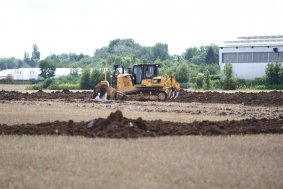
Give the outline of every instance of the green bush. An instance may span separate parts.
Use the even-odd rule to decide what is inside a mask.
[[[203,87],[203,83],[204,77],[202,75],[198,75],[196,78],[196,88],[199,89]]]
[[[61,83],[63,84],[54,84],[50,85],[49,89],[52,90],[61,90],[65,89],[72,90],[78,90],[80,88],[79,85],[79,84]]]
[[[223,85],[222,86],[224,90],[235,90],[237,86],[237,79],[233,77],[232,78],[226,79],[223,81]]]
[[[267,84],[266,86],[265,84],[265,89],[272,90],[282,90],[283,88],[283,84],[276,84],[270,85],[272,84]]]
[[[211,87],[217,89],[222,89],[223,87],[223,81],[219,79],[217,80],[211,80]]]
[[[26,89],[29,90],[42,90],[43,88],[43,83],[41,82],[39,83],[37,83],[27,87]]]
[[[184,89],[186,89],[190,88],[190,84],[188,83],[180,83],[180,87]]]
[[[204,83],[203,88],[206,90],[210,89],[211,85],[210,74],[208,70],[207,70],[204,75],[204,81],[203,85]]]
[[[237,79],[237,88],[242,89],[252,89],[259,88],[264,89],[263,85],[264,86],[266,86],[266,80],[263,76],[263,78],[257,78],[253,80],[239,79]]]
[[[186,64],[182,64],[179,66],[178,67],[176,71],[176,77],[177,81],[184,83],[188,82],[189,76],[188,66]]]
[[[42,82],[37,83],[32,85],[26,88],[29,90],[37,90],[48,89],[51,84],[53,83],[53,79],[49,78],[47,79]]]
[[[101,81],[105,79],[104,73],[103,73],[97,69],[93,69],[91,74],[90,77],[90,87],[93,88]]]
[[[224,77],[223,86],[222,86],[224,90],[232,90],[236,89],[237,85],[238,82],[236,78],[232,77],[232,72],[233,74],[232,68],[233,70],[232,64],[225,64],[224,69]]]
[[[44,80],[42,85],[43,89],[46,89],[53,83],[54,79],[50,78],[48,78]]]
[[[219,75],[210,75],[210,79],[213,80],[220,80],[221,78],[221,76]]]
[[[80,80],[80,85],[79,83],[80,89],[91,89],[90,80],[90,71],[89,69],[85,69],[82,74]]]
[[[269,64],[268,64],[265,71],[266,75],[266,83],[270,85],[275,85],[282,84],[283,82],[283,68],[281,63],[271,63]]]

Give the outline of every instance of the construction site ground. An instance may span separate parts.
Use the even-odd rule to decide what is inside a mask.
[[[43,188],[61,188],[66,185],[70,188],[86,188],[93,186],[100,188],[189,188],[282,188],[283,166],[283,93],[276,91],[269,92],[249,93],[190,92],[182,91],[179,98],[170,100],[166,102],[148,101],[144,98],[102,102],[91,100],[91,91],[77,92],[63,91],[46,93],[41,91],[31,93],[1,90],[0,95],[0,163],[0,188],[30,187],[34,185]]]

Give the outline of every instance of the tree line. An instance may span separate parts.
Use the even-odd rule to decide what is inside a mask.
[[[70,67],[98,67],[104,64],[112,65],[115,64],[119,64],[125,67],[129,67],[137,63],[151,63],[163,61],[169,61],[176,62],[186,61],[190,62],[194,64],[211,64],[218,63],[218,47],[214,45],[205,46],[189,48],[183,53],[180,55],[170,55],[168,49],[168,45],[165,43],[157,43],[153,46],[147,47],[148,46],[143,46],[136,42],[132,39],[117,39],[110,41],[109,45],[95,50],[93,56],[85,55],[81,53],[79,54],[74,53],[52,54],[43,59],[54,63],[57,68]],[[6,69],[21,68],[30,68],[39,67],[40,55],[39,47],[35,44],[33,44],[31,56],[28,51],[24,52],[23,59],[9,58],[0,58],[0,70]]]

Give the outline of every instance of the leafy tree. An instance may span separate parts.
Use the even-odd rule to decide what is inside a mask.
[[[38,47],[35,43],[33,46],[32,56],[30,60],[30,66],[32,67],[36,67],[36,66],[40,60],[40,53],[38,49]]]
[[[89,89],[91,88],[90,81],[90,68],[89,70],[88,68],[84,70],[81,76],[80,83],[80,89]]]
[[[49,78],[54,76],[56,69],[55,63],[51,61],[45,60],[43,60],[39,62],[39,67],[41,71],[41,72],[40,76],[44,78],[44,79]]]
[[[136,56],[138,52],[141,47],[139,44],[135,43],[136,42],[132,39],[116,39],[111,41],[108,47],[108,51],[111,55],[112,54],[120,56],[125,56],[129,55]]]
[[[225,64],[224,69],[224,73],[225,79],[229,79],[232,78],[233,68],[232,64]]]
[[[78,64],[75,64],[71,66],[71,72],[70,70],[71,73],[69,74],[74,75],[78,75],[79,73],[79,68]]]
[[[22,60],[14,58],[15,57],[10,57],[12,58],[0,58],[0,70],[9,69],[19,68],[22,64],[23,63]]]
[[[266,75],[266,80],[267,84],[283,84],[283,68],[281,63],[271,63],[269,64],[268,64],[265,71]]]
[[[204,89],[210,89],[210,82],[211,84],[210,79],[210,74],[208,70],[207,69],[204,75]]]
[[[177,68],[176,75],[177,82],[178,81],[182,83],[184,83],[188,82],[189,77],[188,74],[189,73],[187,65],[183,64],[181,65]]]
[[[107,64],[112,65],[117,64],[121,66],[122,66],[122,57],[115,55],[109,55],[111,56],[107,57]]]
[[[197,74],[196,81],[196,87],[199,89],[203,87],[203,82],[204,78],[203,75],[199,74],[198,76]]]
[[[188,48],[185,53],[184,56],[185,59],[189,61],[191,61],[192,58],[198,54],[198,50],[195,46],[194,48]]]
[[[153,45],[153,58],[155,61],[158,57],[161,61],[168,59],[166,58],[169,58],[168,49],[168,45],[166,44],[161,43],[157,43],[154,47]]]
[[[208,64],[213,64],[218,62],[216,53],[214,51],[212,47],[210,46],[207,51],[205,59],[205,63]]]
[[[93,88],[101,81],[104,80],[104,73],[103,73],[97,69],[93,69],[90,76],[90,87]]]
[[[30,65],[31,63],[30,64],[31,61],[29,57],[29,56],[28,52],[24,52],[23,64],[26,65]]]
[[[79,61],[85,56],[81,53],[78,55],[74,53],[69,53],[69,57],[70,61]]]
[[[227,90],[231,90],[236,89],[236,81],[235,81],[236,79],[232,77],[232,64],[225,64],[224,69],[224,78],[223,89]]]

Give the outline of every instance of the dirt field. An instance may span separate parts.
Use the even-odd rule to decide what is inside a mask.
[[[12,84],[14,85],[8,84],[0,84],[0,90],[11,91],[23,91],[29,86],[27,85],[16,85]]]
[[[211,137],[195,136],[164,137],[158,138],[143,138],[132,140],[108,139],[90,139],[82,137],[38,136],[0,136],[0,188],[107,188],[116,189],[139,188],[166,188],[171,189],[178,188],[248,188],[255,189],[276,188],[280,189],[283,185],[283,164],[282,160],[283,154],[283,137],[279,135],[248,135],[242,136]]]
[[[181,123],[158,120],[152,121],[146,121],[141,118],[135,119],[131,119],[125,118],[120,110],[117,111],[110,114],[106,119],[100,118],[92,120],[88,122],[75,122],[72,120],[62,122],[59,121],[36,124],[26,124],[7,126],[9,125],[0,125],[0,133],[7,135],[58,135],[81,136],[92,137],[115,138],[127,138],[150,137],[185,135],[220,135],[253,134],[271,133],[278,134],[283,134],[283,117],[280,119],[248,119],[236,121],[235,120],[229,121],[207,121],[188,123]]]
[[[16,92],[0,91],[0,157],[0,188],[141,188],[282,188],[283,166],[283,136],[283,92],[237,93],[200,92],[191,94],[183,91],[178,100],[170,100],[166,102],[144,101],[134,101],[127,99],[120,101],[94,102],[90,98],[92,92],[50,92],[20,93]],[[109,138],[126,138],[129,140],[113,139]]]
[[[252,93],[244,93],[240,92],[232,93],[206,92],[196,92],[192,93],[181,90],[178,99],[169,99],[168,102],[174,102],[189,103],[193,102],[204,103],[211,103],[234,104],[238,104],[256,106],[283,106],[283,92],[279,91],[264,92]],[[13,91],[6,91],[2,90],[0,93],[0,100],[24,100],[31,101],[51,99],[60,99],[69,102],[79,101],[80,102],[93,102],[91,98],[93,93],[89,91],[77,92],[71,92],[68,90],[61,92],[59,91],[47,93],[42,91],[40,91],[33,93],[24,93]],[[145,97],[138,97],[136,98],[132,97],[130,98],[126,98],[123,100],[130,101],[135,100],[144,101],[149,99]]]

